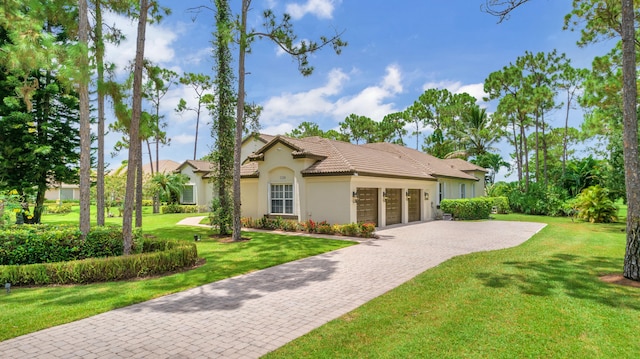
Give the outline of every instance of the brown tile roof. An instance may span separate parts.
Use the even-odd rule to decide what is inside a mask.
[[[177,167],[175,171],[179,171],[187,165],[192,167],[193,168],[193,172],[209,172],[214,170],[215,169],[215,165],[208,161],[196,160],[186,160],[181,164]]]
[[[170,173],[176,170],[180,165],[180,164],[172,160],[160,160],[158,163],[159,173]],[[151,165],[153,165],[153,169],[155,174],[156,162],[154,161],[153,163],[149,163],[143,164],[142,168],[143,174],[151,174]],[[109,175],[113,175],[126,174],[128,166],[124,166],[113,171],[109,172]]]
[[[272,140],[248,158],[252,161],[259,161],[263,159],[266,151],[277,144],[281,143],[291,148],[293,157],[301,157],[312,158],[317,160],[314,164],[302,171],[302,175],[326,175],[355,174],[388,177],[416,178],[434,180],[438,177],[448,177],[477,180],[477,178],[460,170],[458,164],[455,166],[440,159],[427,154],[398,145],[386,143],[379,143],[360,145],[317,137],[311,137],[299,139],[282,136],[275,136]],[[251,172],[247,168],[246,173]]]
[[[462,171],[475,171],[488,172],[488,170],[487,169],[464,160],[457,158],[453,158],[455,159],[445,159],[444,161],[448,162],[449,163],[458,169]]]

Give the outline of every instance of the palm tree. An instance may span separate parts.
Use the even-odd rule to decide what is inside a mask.
[[[495,149],[491,146],[498,141],[502,134],[501,128],[495,124],[487,114],[485,109],[482,109],[478,106],[473,106],[461,116],[454,131],[454,136],[458,138],[464,145],[467,156],[479,156]]]
[[[181,193],[189,179],[189,177],[183,174],[179,173],[165,174],[167,173],[156,173],[151,180],[154,186],[161,196],[165,198],[170,205],[178,202]]]

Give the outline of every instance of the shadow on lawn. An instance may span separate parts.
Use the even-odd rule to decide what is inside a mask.
[[[608,257],[584,257],[568,254],[557,254],[544,261],[512,262],[503,262],[504,265],[510,267],[509,272],[515,269],[517,273],[480,273],[475,276],[482,281],[485,286],[496,288],[502,288],[515,287],[525,294],[539,296],[554,296],[562,293],[575,298],[590,300],[613,307],[627,307],[640,311],[640,291],[636,288],[620,287],[605,283],[599,279],[600,275],[621,272],[621,262]]]
[[[296,289],[308,285],[313,282],[325,281],[335,272],[337,262],[332,260],[332,252],[272,267],[245,275],[235,277],[201,286],[187,291],[178,293],[139,304],[125,309],[135,312],[148,309],[170,313],[221,310],[232,310],[240,307],[248,301],[262,297],[265,293]]]

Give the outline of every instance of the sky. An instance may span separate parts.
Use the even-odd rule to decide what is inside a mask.
[[[314,39],[339,32],[348,45],[338,56],[329,48],[322,49],[308,58],[315,69],[311,76],[305,77],[298,72],[297,63],[266,39],[256,41],[246,59],[246,101],[262,105],[261,132],[273,135],[289,132],[303,121],[315,122],[324,130],[334,129],[351,113],[367,116],[378,122],[387,114],[405,110],[428,88],[445,88],[455,93],[467,92],[478,99],[478,104],[491,114],[498,102],[484,102],[483,83],[490,73],[501,70],[526,52],[549,52],[555,49],[569,57],[573,66],[589,68],[594,57],[608,52],[613,43],[602,43],[581,48],[576,45],[579,31],[563,30],[564,15],[571,11],[571,0],[533,0],[515,10],[507,21],[497,24],[498,19],[480,10],[486,0],[366,0],[253,0],[248,22],[251,28],[260,29],[262,11],[270,8],[276,15],[289,14],[299,39]],[[157,64],[181,74],[188,72],[201,73],[214,77],[211,41],[215,23],[211,0],[159,0],[173,11],[160,22],[147,27],[145,57]],[[174,85],[162,100],[161,110],[171,144],[160,148],[160,159],[169,159],[180,163],[193,157],[196,120],[194,112],[178,113],[174,110],[181,98],[193,105],[196,101],[195,94],[187,87]],[[127,64],[134,59],[137,23],[111,14],[106,21],[121,29],[128,38],[118,46],[107,47],[109,61],[115,63],[119,76],[125,76]],[[200,127],[197,152],[198,159],[210,152],[213,145],[209,116],[205,114]],[[124,151],[106,160],[110,168],[117,168],[127,155]],[[547,117],[553,127],[563,126],[564,113],[559,111]],[[122,135],[110,132],[105,139],[108,153]],[[581,111],[572,111],[571,125],[578,127],[582,119]],[[510,147],[504,142],[497,146],[503,157],[509,161]],[[404,142],[415,147],[416,136],[407,135]],[[238,12],[240,0],[231,0],[232,10]],[[144,146],[143,161],[148,163],[148,155]],[[509,178],[504,170],[497,179]],[[426,127],[419,141],[431,131]],[[199,13],[193,9],[204,6]]]

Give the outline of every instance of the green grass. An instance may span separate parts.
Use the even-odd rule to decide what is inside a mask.
[[[205,228],[181,226],[174,226],[180,219],[198,214],[171,214],[161,215],[145,214],[143,221],[144,233],[161,238],[193,240],[193,236],[197,234],[203,239],[197,244],[199,256],[206,260],[205,264],[195,269],[162,277],[131,281],[99,283],[88,285],[33,287],[13,287],[10,296],[0,292],[0,341],[49,327],[88,317],[96,314],[223,279],[341,248],[354,244],[347,241],[318,239],[296,236],[285,236],[266,233],[244,233],[243,237],[251,237],[250,241],[235,243],[221,243],[210,237],[211,231]],[[46,215],[43,219],[43,223],[78,223],[77,209],[75,213],[64,215]],[[111,218],[107,221],[121,224],[122,218]]]
[[[640,348],[637,335],[640,330],[640,289],[607,284],[599,280],[600,274],[621,273],[625,246],[624,223],[600,225],[574,222],[568,219],[513,215],[502,215],[498,219],[546,222],[548,226],[530,240],[515,248],[456,257],[420,275],[403,285],[267,355],[266,358],[418,358],[637,358]]]

